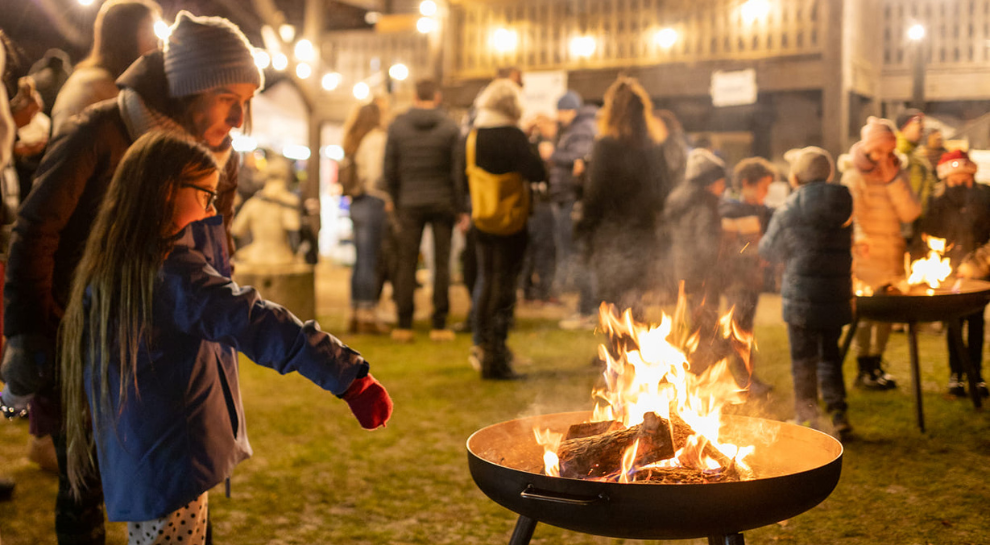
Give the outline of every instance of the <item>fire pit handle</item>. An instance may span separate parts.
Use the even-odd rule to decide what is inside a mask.
[[[520,493],[520,497],[527,499],[581,506],[591,505],[601,502],[608,502],[609,498],[605,494],[600,494],[594,497],[560,494],[555,492],[551,492],[540,490],[529,484],[527,488]]]

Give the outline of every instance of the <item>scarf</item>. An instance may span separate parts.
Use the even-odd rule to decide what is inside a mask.
[[[117,96],[118,106],[123,120],[132,141],[151,131],[162,131],[181,135],[191,138],[187,131],[177,122],[170,117],[152,108],[148,107],[139,93],[129,88],[123,88]],[[232,139],[228,136],[220,146],[216,148],[206,146],[212,153],[219,169],[223,170],[232,154]]]

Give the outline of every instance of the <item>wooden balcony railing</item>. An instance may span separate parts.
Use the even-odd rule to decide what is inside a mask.
[[[918,23],[926,28],[926,34],[920,43],[928,69],[957,69],[990,68],[990,0],[884,0],[882,14],[884,29],[883,63],[885,71],[911,70],[914,44],[907,37],[907,29]]]
[[[770,0],[768,12],[747,20],[742,0],[513,0],[496,4],[470,3],[453,5],[451,15],[451,29],[455,34],[458,46],[452,53],[452,68],[457,78],[488,77],[500,66],[516,65],[529,70],[607,68],[664,63],[741,59],[753,59],[822,53],[826,0]],[[571,39],[587,35],[595,40],[595,51],[586,57],[575,56],[570,47]],[[515,35],[517,45],[508,51],[498,51],[492,42],[498,28]],[[665,27],[675,30],[678,36],[672,45],[664,47],[656,41],[657,32]]]

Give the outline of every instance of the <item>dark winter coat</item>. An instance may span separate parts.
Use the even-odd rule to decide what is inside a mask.
[[[645,248],[655,237],[656,227],[664,206],[664,199],[668,190],[667,170],[663,153],[659,145],[654,145],[644,148],[628,145],[610,137],[604,137],[595,142],[589,167],[589,176],[583,200],[583,214],[577,229],[583,233],[609,233],[626,240],[635,240]],[[650,238],[640,241],[638,232]]]
[[[719,206],[720,198],[699,185],[686,182],[678,186],[668,197],[664,211],[664,223],[671,240],[671,255],[674,271],[674,280],[683,281],[686,293],[701,293],[704,288],[712,289],[708,282],[719,282],[718,270],[721,239],[721,220],[719,214]]]
[[[587,162],[592,153],[596,134],[595,117],[598,109],[590,104],[579,109],[577,115],[566,128],[561,129],[554,151],[549,160],[550,166],[549,193],[552,202],[563,202],[576,200],[579,195],[581,182],[573,176],[574,162],[580,159]]]
[[[82,256],[91,227],[116,168],[132,141],[116,100],[108,100],[89,107],[71,120],[49,145],[35,176],[33,190],[19,210],[13,232],[7,265],[4,290],[4,332],[9,338],[20,336],[33,339],[25,345],[47,344],[54,350],[57,331],[68,297],[74,272]],[[118,86],[132,89],[140,95],[147,106],[160,112],[167,111],[167,90],[162,52],[158,51],[139,58],[118,80]],[[216,206],[229,230],[237,184],[238,160],[227,160],[225,171],[218,186],[219,197]],[[50,353],[38,374],[51,377],[54,361]],[[57,408],[58,395],[49,382],[39,394],[51,398]],[[38,420],[58,418],[57,413],[45,416],[37,412]]]
[[[135,375],[129,383],[122,407],[116,366],[110,366],[110,415],[100,411],[100,381],[88,361],[85,378],[91,413],[97,423],[94,434],[108,517],[111,521],[146,521],[170,514],[230,476],[236,464],[251,456],[239,388],[237,350],[253,361],[283,374],[296,372],[339,397],[355,379],[367,375],[369,366],[364,359],[311,321],[304,324],[282,306],[263,300],[252,287],[240,287],[231,280],[221,217],[216,216],[187,225],[159,273],[152,303],[154,328],[150,344],[140,344]]]
[[[764,284],[764,264],[758,253],[758,245],[769,224],[773,211],[767,206],[760,204],[751,204],[733,197],[723,197],[719,205],[719,212],[722,222],[722,252],[723,260],[720,266],[723,287],[735,286],[749,292],[760,292]]]
[[[936,188],[927,207],[928,215],[922,219],[922,229],[925,234],[946,239],[947,247],[951,246],[946,253],[954,270],[969,255],[990,241],[990,187],[979,183],[974,183],[973,187],[968,189],[963,187],[947,188],[942,181]]]
[[[395,119],[389,127],[385,151],[383,176],[388,190],[397,208],[425,207],[456,212],[463,210],[463,196],[456,181],[457,157],[460,134],[457,125],[439,109],[413,108]]]
[[[823,329],[838,328],[852,320],[851,242],[852,238],[851,216],[853,207],[852,198],[847,188],[841,185],[813,181],[798,188],[773,215],[768,229],[759,245],[759,254],[769,262],[785,262],[781,293],[783,318],[788,324],[810,329]]]

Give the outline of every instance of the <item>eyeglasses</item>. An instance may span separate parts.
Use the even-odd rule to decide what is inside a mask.
[[[189,188],[209,194],[208,200],[205,206],[205,210],[208,211],[212,208],[216,209],[215,208],[215,204],[218,198],[218,193],[215,191],[189,183],[181,183],[179,186]]]

